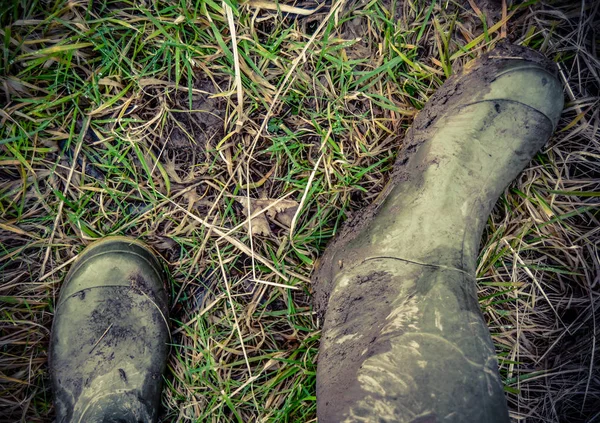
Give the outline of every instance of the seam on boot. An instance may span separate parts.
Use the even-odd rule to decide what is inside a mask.
[[[459,268],[454,267],[430,263],[421,262],[414,260],[403,258],[391,256],[376,256],[372,257],[368,257],[361,262],[347,269],[350,270],[368,261],[380,259],[387,259],[396,260],[408,263],[426,267],[432,267],[445,270],[449,270],[458,272],[470,277],[473,277],[470,273]]]
[[[482,103],[490,103],[488,102],[496,103],[494,102],[503,103],[512,103],[517,104],[538,113],[549,121],[552,127],[554,128],[554,124],[552,120],[548,115],[541,111],[525,103],[523,103],[517,100],[509,99],[504,99],[500,98],[498,99],[490,99],[480,100],[473,102],[464,104],[457,108],[457,112],[466,107]]]

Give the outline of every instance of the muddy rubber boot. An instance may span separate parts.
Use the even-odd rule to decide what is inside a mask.
[[[522,170],[553,133],[563,107],[562,87],[556,77],[555,65],[531,50],[506,44],[470,64],[459,74],[449,79],[428,102],[416,118],[399,155],[391,182],[378,201],[343,227],[339,235],[327,249],[313,277],[316,309],[324,318],[317,373],[317,408],[319,423],[348,422],[471,422],[476,423],[509,422],[508,412],[493,345],[478,304],[475,279],[476,260],[481,236],[490,211],[505,188]]]
[[[167,296],[164,285],[167,275],[153,252],[141,242],[121,237],[111,237],[93,243],[81,253],[69,272],[62,287],[55,314],[51,335],[49,364],[55,400],[57,422],[128,422],[156,422],[160,403],[162,377],[166,364],[169,338]]]

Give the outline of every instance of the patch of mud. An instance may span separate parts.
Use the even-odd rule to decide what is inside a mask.
[[[191,96],[188,90],[180,90],[171,96],[170,112],[164,135],[166,157],[180,164],[193,165],[203,161],[205,157],[205,151],[215,146],[224,136],[224,122],[226,103],[222,98],[212,97],[219,92],[213,82],[207,79],[201,79],[195,82]]]
[[[107,381],[115,382],[115,376],[121,380],[120,390],[136,392],[137,401],[147,402],[146,409],[150,415],[155,415],[157,411],[154,406],[160,394],[160,383],[147,381],[151,378],[156,381],[163,372],[168,349],[164,323],[153,302],[132,291],[114,286],[102,290],[88,289],[89,298],[73,297],[62,305],[55,317],[51,344],[50,371],[55,389],[55,406],[60,416],[65,416],[64,421],[76,420],[82,413],[83,407],[94,397],[106,390]],[[137,419],[135,421],[154,421],[153,417]],[[68,335],[72,337],[70,342],[63,342]],[[125,368],[136,369],[136,372],[126,372]],[[138,282],[143,276],[136,275]]]
[[[348,401],[341,401],[342,398],[361,398],[365,394],[356,383],[357,374],[363,362],[369,357],[389,350],[389,344],[378,339],[381,335],[382,329],[391,310],[390,300],[398,295],[398,284],[393,283],[392,276],[384,271],[375,271],[368,275],[357,275],[352,278],[347,289],[336,291],[336,305],[328,317],[328,326],[336,329],[324,332],[325,339],[321,341],[328,344],[328,348],[322,349],[319,358],[319,374],[329,376],[320,380],[317,395],[323,407],[319,418],[325,421],[334,421],[343,414],[342,410],[348,407]],[[343,373],[338,370],[344,368]]]
[[[316,264],[312,277],[314,305],[319,316],[324,317],[332,287],[333,275],[338,272],[340,257],[349,262],[346,251],[347,246],[368,226],[395,185],[408,179],[409,162],[421,145],[432,137],[437,128],[436,124],[441,117],[454,113],[459,108],[488,92],[490,82],[503,68],[508,61],[503,59],[522,59],[539,64],[552,73],[556,73],[556,67],[554,63],[539,53],[527,48],[504,42],[498,44],[494,50],[465,65],[463,69],[449,78],[427,102],[424,107],[417,115],[407,133],[402,148],[397,157],[390,181],[372,204],[354,215],[343,224],[339,232],[330,243],[323,255]]]
[[[502,1],[498,0],[477,0],[476,3],[485,16],[487,21],[488,26],[490,26],[502,19]]]

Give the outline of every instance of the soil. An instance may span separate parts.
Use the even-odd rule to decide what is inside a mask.
[[[502,2],[499,0],[477,0],[476,4],[485,15],[487,19],[488,26],[492,25],[500,20],[502,15]]]
[[[226,103],[222,98],[210,98],[218,92],[211,80],[201,79],[194,83],[194,89],[201,91],[192,93],[191,109],[190,107],[189,94],[187,90],[178,91],[172,98],[170,118],[167,124],[165,150],[167,157],[180,163],[192,165],[201,162],[205,157],[205,151],[215,146],[224,137],[224,122]]]

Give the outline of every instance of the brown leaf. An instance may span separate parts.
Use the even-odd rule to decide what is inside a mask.
[[[251,235],[270,235],[271,233],[268,220],[267,219],[265,213],[262,213],[252,218],[251,223]],[[251,198],[250,201],[250,212],[248,209],[248,199],[244,197],[235,197],[236,201],[243,206],[243,210],[244,216],[248,217],[261,208],[255,205],[256,200]],[[247,223],[245,226],[248,227]]]
[[[175,183],[181,184],[185,183],[183,181],[180,177],[175,168],[175,162],[171,160],[167,160],[163,165],[164,168],[167,174]]]
[[[273,222],[277,221],[284,226],[289,227],[291,223],[298,206],[296,201],[286,199],[282,200],[265,198],[261,199],[250,198],[250,212],[248,212],[248,199],[245,197],[235,197],[236,201],[243,206],[243,212],[246,217],[266,208],[272,205],[272,207],[256,216],[252,220],[251,235],[270,235],[271,233],[269,221]]]
[[[282,200],[273,207],[267,211],[267,215],[271,220],[275,220],[285,226],[289,228],[291,225],[292,220],[296,212],[298,207],[298,203],[293,200]],[[257,200],[260,202],[266,202],[258,207],[264,208],[272,204],[275,200],[265,199],[267,200]]]

